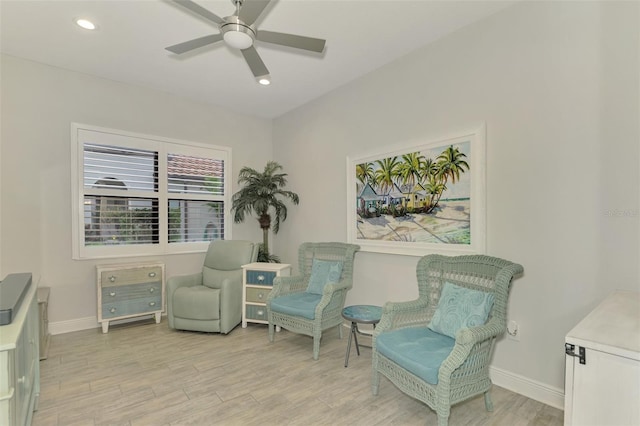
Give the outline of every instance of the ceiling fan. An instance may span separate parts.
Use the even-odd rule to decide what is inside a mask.
[[[273,0],[231,0],[237,9],[234,15],[222,18],[190,0],[172,0],[173,2],[202,17],[218,25],[220,33],[209,35],[167,47],[166,50],[176,54],[182,54],[201,47],[216,43],[223,40],[229,46],[240,50],[253,74],[260,83],[266,85],[270,84],[269,72],[256,50],[254,44],[255,40],[320,53],[324,50],[326,40],[284,33],[261,30],[257,30],[253,25],[267,6]]]

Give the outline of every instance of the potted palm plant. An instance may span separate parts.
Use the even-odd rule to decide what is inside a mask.
[[[263,172],[259,172],[249,167],[244,167],[239,171],[238,184],[243,187],[233,195],[231,209],[234,214],[234,223],[242,223],[247,215],[256,214],[260,227],[263,232],[263,240],[258,257],[258,262],[279,262],[278,256],[270,255],[268,241],[269,231],[273,222],[273,231],[275,235],[279,231],[280,223],[285,221],[287,217],[287,206],[284,202],[287,198],[296,205],[299,203],[299,197],[296,193],[282,189],[287,185],[286,173],[279,173],[282,169],[281,165],[274,161],[269,161],[266,165]]]

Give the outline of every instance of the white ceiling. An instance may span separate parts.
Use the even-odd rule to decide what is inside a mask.
[[[273,119],[445,35],[507,7],[515,1],[347,0],[273,0],[256,23],[257,28],[327,39],[325,53],[318,54],[257,42],[255,46],[271,74],[272,84],[266,87],[257,84],[239,51],[231,49],[222,42],[179,56],[169,53],[165,47],[219,31],[215,26],[167,0],[37,1],[27,0],[0,0],[0,40],[3,53],[83,73],[164,91],[199,101],[221,106],[245,114]],[[234,7],[230,0],[194,0],[220,17],[234,14]],[[76,17],[87,17],[99,25],[98,31],[89,32],[76,26],[73,21]]]

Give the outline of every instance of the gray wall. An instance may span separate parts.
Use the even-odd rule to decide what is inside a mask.
[[[1,73],[2,106],[1,139],[1,248],[0,269],[4,276],[9,273],[31,271],[41,286],[51,286],[49,317],[54,330],[67,330],[95,323],[96,307],[95,264],[161,260],[165,262],[168,276],[199,271],[202,265],[204,254],[186,254],[135,259],[108,259],[75,261],[71,259],[71,218],[70,123],[75,122],[145,134],[232,147],[233,192],[236,188],[237,171],[244,165],[261,168],[272,155],[272,121],[228,113],[224,109],[187,100],[166,94],[60,69],[3,55]],[[261,241],[261,235],[257,222],[249,220],[232,228],[232,238]]]
[[[563,389],[564,366],[563,347],[565,334],[607,294],[617,288],[639,290],[639,126],[639,4],[635,2],[527,2],[512,7],[423,48],[274,121],[274,155],[290,175],[291,189],[301,194],[301,200],[275,239],[284,260],[295,262],[297,244],[309,240],[346,240],[346,156],[364,154],[391,144],[415,142],[465,129],[479,122],[487,123],[487,253],[523,264],[526,274],[513,283],[508,316],[520,324],[520,342],[501,339],[495,353],[495,367],[557,389]],[[348,295],[348,303],[383,303],[388,300],[407,300],[416,297],[415,268],[418,258],[360,252],[356,259],[354,288]]]

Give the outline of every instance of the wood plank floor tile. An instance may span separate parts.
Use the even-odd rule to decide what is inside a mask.
[[[437,423],[437,416],[426,405],[405,395],[383,377],[378,397],[371,394],[371,348],[362,347],[358,357],[353,346],[348,368],[343,367],[347,339],[340,339],[337,329],[329,330],[323,335],[319,361],[312,360],[312,338],[285,331],[276,334],[274,343],[268,342],[267,326],[251,324],[245,329],[238,327],[226,335],[169,330],[165,319],[158,325],[152,320],[112,326],[106,335],[97,329],[52,336],[48,359],[41,362],[41,390],[39,410],[34,415],[33,426],[116,425],[140,426],[225,425],[302,425],[394,425],[411,426]],[[495,386],[492,391],[495,412],[487,413],[481,396],[454,406],[450,418],[450,425],[494,425],[559,426],[563,424],[563,412]],[[368,345],[371,339],[361,338]]]

